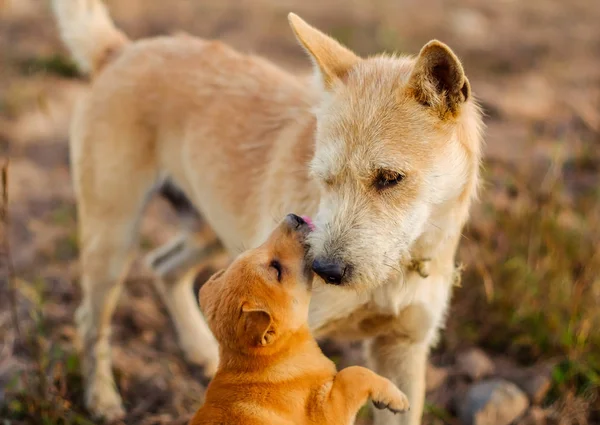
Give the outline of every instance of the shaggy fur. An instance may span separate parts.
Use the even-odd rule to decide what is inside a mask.
[[[395,382],[407,394],[412,406],[410,414],[395,417],[384,411],[376,411],[375,424],[419,424],[424,400],[424,378],[428,351],[444,321],[453,281],[455,251],[477,187],[481,142],[481,116],[459,60],[446,45],[433,40],[415,57],[378,55],[364,60],[291,13],[290,24],[315,65],[314,85],[260,58],[239,53],[226,45],[185,35],[128,41],[112,24],[99,0],[53,0],[61,32],[82,68],[91,70],[91,89],[74,116],[71,134],[71,163],[78,208],[83,298],[77,313],[88,408],[109,419],[124,415],[112,376],[109,343],[110,321],[136,242],[139,220],[149,196],[168,187],[174,199],[189,198],[185,212],[192,204],[213,229],[232,256],[260,244],[289,210],[315,216],[316,230],[309,236],[314,267],[331,285],[318,280],[310,306],[309,323],[314,335],[365,339],[371,368]],[[217,344],[194,301],[187,267],[211,250],[202,244],[194,226],[182,226],[182,236],[150,257],[151,265],[158,261],[156,285],[174,321],[183,350],[189,360],[204,365],[208,374],[213,374],[218,363]],[[195,214],[186,214],[185,223],[193,222]],[[323,264],[336,275],[324,273]]]

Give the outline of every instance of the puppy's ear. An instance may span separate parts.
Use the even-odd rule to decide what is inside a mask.
[[[226,269],[222,269],[213,274],[202,286],[199,291],[199,301],[201,310],[208,322],[212,319],[216,310],[216,304],[219,297],[215,296],[221,292],[219,286],[220,288],[221,279]]]
[[[355,54],[332,38],[311,26],[295,14],[291,13],[288,16],[289,23],[298,40],[310,56],[312,60],[319,78],[325,90],[330,90],[337,81],[344,81],[349,71],[362,60]]]
[[[270,313],[263,309],[258,309],[250,308],[245,305],[242,308],[242,315],[241,320],[242,324],[240,332],[242,333],[241,337],[246,340],[248,344],[254,347],[262,346],[266,346],[270,344],[274,341],[276,336]]]
[[[469,82],[466,77],[460,61],[448,46],[436,40],[432,40],[423,47],[419,54],[413,71],[410,77],[408,86],[410,92],[418,102],[432,108],[443,118],[449,113],[454,116],[461,105],[470,97],[471,91]]]

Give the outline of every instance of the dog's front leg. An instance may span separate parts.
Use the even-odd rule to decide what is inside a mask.
[[[312,423],[338,424],[343,425],[353,423],[356,415],[360,409],[370,398],[378,409],[389,411],[392,415],[403,412],[409,409],[409,402],[405,394],[396,387],[394,383],[366,368],[358,366],[351,366],[340,371],[329,385],[329,391],[320,392],[317,401],[319,407],[314,410],[315,415],[312,419]]]
[[[374,417],[374,425],[420,425],[424,405],[425,393],[425,373],[429,347],[425,341],[416,342],[396,335],[385,335],[375,338],[370,345],[369,356],[370,366],[378,373],[392,380],[407,396],[411,405],[411,410],[407,414],[395,416],[390,412],[383,410],[376,411]]]

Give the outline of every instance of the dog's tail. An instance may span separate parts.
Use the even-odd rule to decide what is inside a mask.
[[[119,30],[114,25],[102,0],[52,0],[52,7],[57,20],[58,26],[62,39],[71,52],[74,59],[81,71],[94,75],[115,58],[123,47],[131,41]]]

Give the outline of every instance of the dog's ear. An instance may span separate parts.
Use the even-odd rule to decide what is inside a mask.
[[[289,13],[288,17],[290,25],[298,40],[310,56],[316,69],[316,71],[325,89],[330,90],[337,81],[344,81],[349,72],[361,59],[351,51],[333,39],[310,25],[293,13]]]
[[[274,341],[276,336],[270,313],[263,309],[253,308],[252,309],[245,305],[242,308],[242,315],[241,319],[242,325],[240,330],[242,338],[246,340],[248,344],[254,347],[262,346],[266,346],[270,344]]]
[[[471,95],[471,91],[469,82],[465,75],[462,65],[457,57],[448,46],[436,40],[432,40],[422,48],[416,61],[414,69],[410,77],[408,87],[411,94],[422,104],[432,108],[443,118],[449,113],[454,116],[459,108]]]

